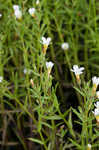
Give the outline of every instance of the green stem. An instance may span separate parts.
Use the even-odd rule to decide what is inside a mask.
[[[48,5],[46,0],[45,3],[44,1],[45,7],[44,6],[46,14],[45,18],[48,30],[48,33],[50,37],[53,37],[53,34],[51,33],[50,24],[51,23],[49,19],[48,20],[49,17],[47,12],[49,11],[47,9],[49,8],[47,7]],[[52,61],[56,62],[55,61],[55,51],[53,46],[52,45],[51,43],[51,53]],[[55,70],[56,80],[59,81],[60,81],[60,78],[57,66],[56,65],[54,66]],[[62,101],[64,99],[63,94],[62,88],[60,83],[59,87],[59,91]]]
[[[42,134],[40,130],[39,132],[40,136],[42,141],[44,145],[45,150],[48,150],[47,146],[44,139]]]

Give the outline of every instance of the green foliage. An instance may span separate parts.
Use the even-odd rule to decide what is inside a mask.
[[[99,4],[98,0],[57,0],[40,0],[40,2],[37,6],[36,0],[0,0],[0,12],[3,16],[0,19],[0,77],[4,77],[0,84],[0,147],[7,150],[11,149],[11,145],[16,150],[30,150],[34,149],[57,150],[64,150],[68,149],[73,150],[86,150],[89,142],[92,146],[93,150],[99,150],[99,127],[92,112],[94,108],[94,103],[98,101],[95,93],[93,96],[91,81],[91,76],[99,76],[99,23]],[[78,84],[75,76],[70,70],[74,64],[80,65],[85,67],[84,73],[80,76],[81,84]],[[51,37],[51,42],[46,51],[46,56],[43,52],[42,36],[47,37]],[[22,13],[22,17],[20,20],[15,17],[13,5],[18,4]],[[55,65],[49,74],[46,66],[46,61],[52,61]],[[31,16],[28,11],[33,6],[36,10],[35,17]],[[69,50],[63,50],[61,46],[65,41],[69,44]],[[73,92],[71,92],[75,90],[75,96]]]

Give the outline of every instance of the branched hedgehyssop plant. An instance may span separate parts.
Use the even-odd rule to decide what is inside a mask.
[[[99,57],[99,20],[99,3],[97,0],[89,1],[84,0],[80,1],[76,0],[37,0],[23,1],[1,0],[0,3],[0,78],[0,150],[7,150],[11,149],[18,150],[89,150],[99,150],[99,93],[98,89],[99,81]],[[91,82],[91,76],[93,77]],[[83,66],[85,67],[78,67]]]

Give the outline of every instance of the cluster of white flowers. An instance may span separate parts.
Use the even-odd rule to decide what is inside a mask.
[[[99,84],[99,77],[93,76],[95,77],[92,77],[93,88],[92,89],[92,93],[93,97],[95,93],[98,99],[99,97],[99,91],[96,92],[97,87]],[[80,67],[80,69],[76,64],[75,66],[74,64],[73,69],[70,70],[73,72],[74,72],[78,81],[79,83],[80,81],[80,76],[79,75],[83,73],[84,67]],[[97,121],[98,124],[99,122],[99,101],[97,102],[95,103],[97,104],[94,104],[96,108],[94,109],[93,113]],[[90,148],[90,145],[89,146]]]
[[[99,98],[99,91],[96,92],[97,87],[99,84],[99,77],[94,76],[93,78],[92,76],[93,89],[93,95],[96,93],[97,98]],[[73,69],[70,70],[75,73],[77,80],[81,80],[80,79],[79,75],[83,73],[84,67],[80,67],[79,69],[78,65],[73,65]]]
[[[99,123],[99,101],[98,101],[94,104],[96,108],[94,109],[93,113],[98,123]]]
[[[22,13],[20,9],[19,5],[13,5],[14,13],[14,14],[16,18],[17,19],[21,19],[22,17]],[[36,17],[35,16],[36,9],[34,8],[29,8],[28,13],[29,11],[29,13],[32,17]],[[36,3],[36,5],[39,5],[40,1],[39,3],[39,0],[37,0]],[[2,14],[0,14],[0,17],[2,17]]]

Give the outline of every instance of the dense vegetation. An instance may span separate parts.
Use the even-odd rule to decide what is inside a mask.
[[[41,0],[0,0],[0,150],[92,150],[99,150],[99,94],[98,90],[99,78],[99,22],[99,0]]]

